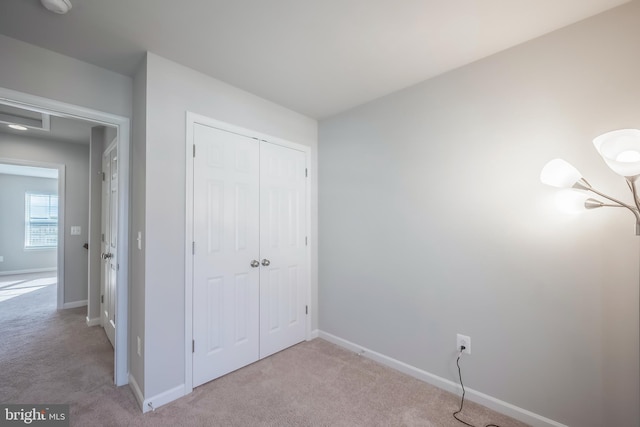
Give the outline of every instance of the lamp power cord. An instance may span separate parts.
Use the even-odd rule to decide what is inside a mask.
[[[477,427],[457,417],[462,412],[465,398],[465,392],[466,394],[465,388],[463,384],[460,364],[460,360],[462,356],[463,352],[466,348],[464,345],[460,347],[460,351],[457,358],[456,363],[458,369],[459,377],[459,381],[462,388],[462,394],[461,398],[460,407],[457,411],[453,413],[453,417],[458,421],[463,424],[470,427]],[[499,425],[490,423],[484,427],[500,427]]]

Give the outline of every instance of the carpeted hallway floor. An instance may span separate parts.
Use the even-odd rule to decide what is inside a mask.
[[[69,403],[71,410],[71,425],[80,427],[109,426],[274,426],[407,426],[452,427],[463,426],[450,416],[459,406],[459,397],[347,351],[320,339],[300,344],[198,388],[190,395],[143,415],[129,387],[112,386],[113,366],[113,350],[100,327],[86,328],[84,307],[57,312],[55,308],[55,286],[45,286],[39,289],[0,301],[0,403]],[[525,427],[522,423],[491,411],[471,402],[466,402],[463,417],[477,427],[482,427],[491,422],[504,427]]]

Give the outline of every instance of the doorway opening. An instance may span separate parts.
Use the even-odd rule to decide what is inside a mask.
[[[65,165],[13,159],[0,158],[0,206],[4,206],[0,212],[0,233],[3,237],[0,241],[0,302],[39,290],[45,286],[53,286],[58,291],[51,293],[54,308],[63,309],[64,287],[56,285],[64,281],[64,269],[62,245],[64,225],[65,177]]]
[[[97,128],[112,129],[115,134],[115,144],[118,150],[118,167],[115,181],[117,202],[112,214],[119,220],[113,232],[117,239],[119,247],[117,262],[114,266],[113,280],[114,286],[113,299],[113,317],[114,323],[113,334],[114,360],[114,383],[118,386],[128,383],[128,246],[129,179],[130,120],[127,118],[27,94],[0,87],[0,104],[15,109],[19,109],[48,116],[54,120],[59,119],[88,123]],[[58,244],[61,249],[58,253],[58,288],[63,298],[58,297],[58,308],[71,308],[85,305],[89,307],[101,305],[101,294],[91,287],[92,281],[87,273],[84,278],[84,288],[72,287],[67,277],[70,269],[76,267],[77,263],[72,263],[70,259],[65,260],[65,249],[71,248],[89,251],[89,259],[102,259],[94,253],[102,253],[99,241],[88,241],[90,236],[95,236],[96,227],[100,228],[100,222],[93,221],[84,229],[76,223],[64,224],[66,218],[72,217],[71,206],[67,204],[66,213],[63,203],[59,200],[58,228]],[[24,151],[19,147],[11,153],[9,160],[14,161],[21,158]],[[44,128],[50,124],[42,120],[38,132],[51,131]],[[94,319],[88,311],[87,324],[93,326]],[[77,236],[85,236],[85,242],[75,241]],[[38,149],[39,155],[46,155],[46,150]],[[90,268],[92,264],[88,261],[83,265]],[[94,265],[94,270],[100,270],[100,265]],[[63,165],[59,170],[64,174],[65,170]],[[98,178],[96,173],[88,177]],[[88,256],[83,252],[85,261]],[[3,157],[7,153],[3,149]],[[91,283],[87,289],[87,282]]]

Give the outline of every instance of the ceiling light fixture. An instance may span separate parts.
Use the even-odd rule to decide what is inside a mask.
[[[615,173],[624,177],[633,196],[633,204],[629,204],[607,195],[595,189],[582,176],[578,170],[563,159],[553,159],[545,165],[540,175],[540,180],[545,184],[556,187],[569,189],[558,194],[557,202],[564,210],[589,209],[604,207],[625,207],[634,214],[636,221],[636,235],[640,235],[640,199],[636,183],[640,175],[640,129],[622,129],[609,132],[599,136],[593,140],[594,146],[605,162]],[[613,203],[606,203],[588,196],[590,192]]]
[[[72,7],[70,0],[41,0],[42,5],[48,10],[55,13],[60,14],[66,14]]]
[[[17,130],[22,131],[26,131],[27,129],[28,128],[20,125],[15,124],[11,124],[7,127]]]

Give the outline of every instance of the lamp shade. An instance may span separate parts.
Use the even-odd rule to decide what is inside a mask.
[[[577,169],[563,159],[553,159],[546,164],[542,170],[540,176],[541,182],[548,185],[561,188],[571,188],[575,184],[582,179],[582,176]]]
[[[636,129],[622,129],[609,132],[599,136],[593,140],[594,146],[605,162],[615,173],[625,177],[632,177],[640,175],[640,130]]]

